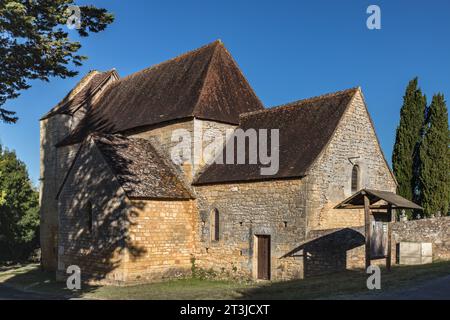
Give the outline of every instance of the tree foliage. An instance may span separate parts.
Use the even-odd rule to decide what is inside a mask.
[[[39,215],[38,192],[33,188],[29,178],[25,164],[17,158],[15,152],[0,149],[0,259],[7,259],[16,260],[28,257],[32,250],[38,246]]]
[[[37,79],[47,81],[52,77],[72,77],[78,74],[72,67],[80,66],[87,57],[77,54],[82,45],[78,42],[69,39],[69,29],[66,25],[68,19],[74,12],[69,8],[74,5],[74,0],[0,0],[0,121],[12,123],[18,121],[14,112],[7,110],[2,107],[7,100],[19,97],[20,91],[30,88],[29,81]],[[81,37],[86,37],[91,33],[96,33],[105,29],[115,18],[105,9],[92,6],[80,6],[81,14],[81,24],[78,33]]]
[[[420,170],[421,198],[425,216],[430,216],[439,212],[444,216],[448,213],[450,197],[450,170],[449,133],[448,112],[444,96],[442,94],[438,94],[433,97],[432,102],[427,111],[427,120],[424,127],[424,136],[420,148]]]
[[[418,172],[420,167],[418,149],[422,134],[426,105],[426,98],[418,87],[418,79],[416,78],[409,82],[403,100],[403,104],[401,111],[400,123],[397,129],[396,138],[393,154],[393,170],[398,182],[398,194],[408,199],[417,201],[419,196],[419,189]]]

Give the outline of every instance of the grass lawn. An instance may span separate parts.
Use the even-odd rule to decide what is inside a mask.
[[[0,268],[0,285],[7,285],[18,289],[47,294],[57,297],[71,297],[101,299],[235,299],[322,299],[337,298],[360,293],[367,293],[366,282],[368,276],[362,271],[350,271],[318,277],[312,277],[307,279],[283,282],[255,283],[246,284],[224,281],[216,281],[192,279],[184,279],[151,284],[125,287],[94,287],[84,286],[80,292],[73,293],[65,289],[65,283],[57,283],[52,273],[41,272],[36,264],[6,268]],[[434,264],[419,266],[395,266],[390,273],[382,270],[382,291],[388,291],[417,284],[426,280],[450,274],[450,262],[439,262]],[[379,291],[373,293],[375,296]]]

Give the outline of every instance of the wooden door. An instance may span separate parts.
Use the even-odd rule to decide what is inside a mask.
[[[257,236],[257,278],[263,280],[270,280],[270,255],[271,257],[270,250],[270,236],[265,235],[263,236]]]

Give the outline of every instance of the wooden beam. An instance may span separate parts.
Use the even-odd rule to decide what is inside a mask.
[[[391,266],[392,246],[392,223],[393,217],[392,219],[393,214],[392,209],[392,205],[389,205],[388,209],[388,213],[390,217],[390,221],[388,224],[388,244],[386,261],[386,265],[387,271],[390,271],[391,270]]]
[[[371,262],[370,255],[371,251],[370,244],[371,230],[370,209],[370,203],[369,199],[365,193],[364,198],[364,204],[365,224],[365,261],[366,271],[370,264],[370,260]]]
[[[364,205],[358,205],[346,204],[342,206],[336,209],[364,209]],[[384,210],[388,209],[388,205],[370,205],[369,209],[370,208],[372,210]]]

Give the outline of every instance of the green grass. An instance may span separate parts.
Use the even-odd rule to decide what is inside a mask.
[[[158,283],[125,287],[101,287],[87,295],[89,297],[107,299],[135,299],[158,300],[183,300],[187,299],[202,300],[238,299],[243,297],[239,290],[245,289],[245,285],[235,283],[226,281],[219,281],[192,279],[184,279]]]
[[[433,264],[418,266],[395,266],[390,273],[382,268],[381,284],[382,290],[368,291],[366,284],[368,276],[364,271],[348,271],[339,273],[308,278],[308,279],[274,283],[249,289],[246,293],[247,297],[251,299],[281,299],[285,300],[294,299],[325,299],[348,298],[356,297],[360,294],[368,295],[376,295],[394,290],[403,288],[407,286],[412,286],[424,281],[450,274],[450,262],[438,262]]]
[[[65,283],[59,283],[54,280],[54,274],[41,272],[37,265],[28,265],[22,267],[0,268],[0,284],[5,284],[23,290],[63,297],[71,296],[79,298],[98,299],[150,299],[154,300],[179,299],[310,299],[349,298],[357,297],[361,294],[367,294],[366,282],[368,275],[361,271],[351,271],[300,280],[283,282],[251,283],[247,284],[227,281],[220,281],[189,279],[176,280],[159,283],[122,287],[110,286],[100,287],[84,286],[80,292],[72,293],[65,288]],[[382,269],[382,292],[390,291],[404,287],[416,285],[426,280],[450,274],[450,262],[439,262],[434,264],[419,266],[395,266],[390,273]],[[369,293],[376,295],[380,293],[379,291]]]

